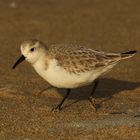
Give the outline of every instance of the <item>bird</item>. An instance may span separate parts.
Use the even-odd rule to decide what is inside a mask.
[[[70,94],[72,89],[88,85],[94,83],[93,89],[88,98],[93,108],[96,110],[96,106],[94,96],[95,91],[99,83],[99,82],[98,78],[102,75],[103,75],[111,69],[122,60],[129,58],[133,56],[137,53],[137,50],[133,50],[121,53],[109,53],[101,51],[98,51],[91,48],[88,48],[84,46],[69,44],[57,44],[49,45],[37,39],[28,39],[30,40],[23,41],[20,46],[21,54],[20,58],[18,59],[12,67],[12,70],[16,68],[18,64],[25,60],[29,62],[33,67],[38,74],[52,86],[56,88],[62,88],[67,89],[67,92],[63,98],[57,106],[52,109],[53,110],[58,110],[60,111],[64,102],[68,97]]]

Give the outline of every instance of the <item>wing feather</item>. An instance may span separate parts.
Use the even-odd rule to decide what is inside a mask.
[[[119,54],[111,53],[107,53],[96,51],[92,49],[81,46],[67,45],[63,45],[55,46],[55,45],[50,47],[51,51],[54,56],[54,58],[58,60],[58,65],[59,65],[65,69],[67,71],[71,73],[79,73],[86,72],[90,71],[94,69],[98,69],[100,67],[105,67],[112,64],[113,63],[118,61],[120,57],[120,55]]]

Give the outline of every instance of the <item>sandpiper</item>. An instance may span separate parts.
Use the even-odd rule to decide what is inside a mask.
[[[121,53],[107,53],[94,50],[90,48],[87,48],[83,46],[73,45],[47,45],[44,43],[38,40],[32,39],[33,40],[28,40],[23,42],[21,45],[21,56],[13,66],[13,69],[20,63],[24,60],[27,60],[34,68],[39,75],[43,78],[51,85],[54,87],[59,88],[63,88],[67,89],[67,94],[63,97],[62,101],[52,110],[61,110],[62,105],[67,97],[68,97],[71,91],[71,89],[88,85],[94,82],[95,82],[92,92],[91,91],[90,96],[88,99],[94,108],[96,108],[94,99],[93,95],[97,87],[98,83],[98,77],[104,74],[111,69],[118,63],[120,62],[120,60],[126,59],[132,57],[137,51],[135,50],[127,52]]]

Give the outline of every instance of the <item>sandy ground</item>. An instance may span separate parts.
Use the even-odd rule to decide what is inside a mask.
[[[73,91],[69,99],[65,103],[61,112],[51,112],[51,110],[61,99],[65,95],[65,90],[60,90],[52,89],[45,91],[39,96],[38,93],[49,86],[43,79],[36,74],[31,66],[26,61],[14,70],[10,69],[20,54],[19,46],[22,41],[31,38],[36,38],[49,43],[73,43],[105,51],[118,52],[136,49],[140,51],[140,1],[136,0],[107,0],[109,1],[101,0],[38,0],[13,0],[1,0],[0,3],[0,87],[0,140],[40,140],[47,139],[92,140],[121,140],[139,140],[140,138],[140,58],[139,53],[131,59],[123,61],[105,76],[101,78],[100,83],[95,95],[98,109],[96,114],[92,109],[87,99],[92,86],[90,86],[74,90]]]

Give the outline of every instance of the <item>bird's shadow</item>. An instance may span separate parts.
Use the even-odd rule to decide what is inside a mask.
[[[107,98],[113,96],[115,94],[119,93],[123,91],[129,90],[133,90],[137,88],[138,87],[140,87],[140,82],[133,82],[125,81],[114,79],[103,78],[99,80],[99,83],[95,92],[94,95],[95,98]],[[94,85],[94,83],[88,86],[83,87],[75,89],[72,90],[71,95],[69,98],[72,99],[84,100],[88,98],[90,94]],[[60,92],[59,92],[63,97],[65,94],[67,92],[63,90],[65,89],[59,89]]]
[[[119,80],[115,79],[103,78],[99,80],[99,83],[96,90],[94,94],[94,96],[96,99],[99,98],[103,98],[102,102],[99,103],[101,103],[105,101],[110,99],[115,94],[117,94],[123,91],[129,90],[133,90],[137,88],[138,87],[140,87],[140,82],[132,82]],[[88,86],[83,87],[75,89],[72,90],[70,95],[69,98],[70,99],[74,100],[75,101],[70,104],[65,106],[66,107],[70,106],[70,105],[75,103],[81,100],[87,100],[87,99],[89,96],[91,92],[94,85],[94,83]],[[58,89],[59,94],[63,97],[65,96],[66,92],[66,90],[64,89]],[[46,89],[42,90],[44,92],[45,90]]]

